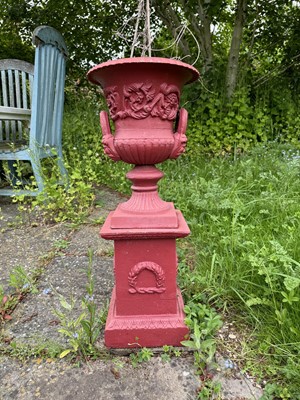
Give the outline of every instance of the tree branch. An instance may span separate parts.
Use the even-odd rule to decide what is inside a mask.
[[[207,8],[210,2],[206,1],[205,6],[203,0],[197,0],[197,7],[188,12],[187,2],[184,0],[180,0],[181,5],[185,13],[186,17],[190,23],[195,37],[199,43],[204,65],[204,71],[207,72],[211,69],[213,63],[212,44],[211,32],[210,28],[211,24],[211,20],[207,12]]]
[[[237,0],[237,6],[233,31],[230,50],[229,55],[227,67],[226,78],[226,85],[227,97],[231,98],[236,88],[238,77],[239,56],[242,39],[243,28],[245,23],[245,19],[247,4],[247,0]]]
[[[152,4],[155,9],[157,14],[169,30],[175,40],[177,39],[179,27],[182,25],[180,19],[177,14],[168,1],[152,0]],[[188,42],[182,37],[181,37],[178,44],[184,56],[190,55],[190,50]]]

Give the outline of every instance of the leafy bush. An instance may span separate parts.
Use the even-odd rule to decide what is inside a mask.
[[[203,153],[223,154],[227,152],[232,153],[236,151],[240,152],[251,149],[258,143],[265,143],[269,141],[276,141],[280,143],[290,143],[298,146],[300,127],[300,121],[297,104],[291,97],[291,91],[282,89],[264,99],[261,92],[251,93],[249,89],[243,88],[235,93],[230,103],[219,92],[202,92],[197,99],[190,107],[187,152],[193,157]]]

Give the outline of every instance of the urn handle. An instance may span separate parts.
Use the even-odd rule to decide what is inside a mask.
[[[181,108],[178,113],[177,119],[176,122],[176,131],[174,135],[174,145],[170,155],[169,158],[174,159],[175,159],[185,151],[185,147],[187,142],[187,138],[185,134],[187,128],[188,114],[187,110],[183,108]]]
[[[111,132],[108,115],[106,111],[101,111],[100,114],[100,123],[102,131],[102,142],[104,147],[104,151],[111,159],[115,161],[119,161],[121,159],[116,150],[114,144],[114,137]]]

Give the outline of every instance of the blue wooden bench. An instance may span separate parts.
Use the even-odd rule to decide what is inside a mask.
[[[42,26],[35,29],[33,36],[33,43],[36,47],[34,65],[20,60],[0,60],[0,160],[7,160],[13,188],[0,188],[0,195],[24,194],[33,196],[42,191],[45,187],[41,168],[41,160],[48,157],[56,157],[61,176],[63,181],[67,182],[67,173],[63,163],[62,148],[62,124],[64,100],[65,66],[68,53],[64,40],[59,32],[49,26]],[[37,189],[29,190],[20,189],[17,184],[16,170],[15,166],[16,160],[28,160],[31,164],[34,177],[37,184]]]

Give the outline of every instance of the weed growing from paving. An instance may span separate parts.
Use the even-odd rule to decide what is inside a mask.
[[[41,273],[41,269],[37,268],[29,274],[25,270],[22,266],[16,266],[11,272],[9,276],[9,287],[14,290],[9,293],[5,292],[3,287],[0,284],[0,325],[7,321],[11,320],[12,318],[11,314],[19,302],[23,299],[26,294],[31,293],[36,294],[38,291],[36,285],[37,280]]]
[[[207,364],[211,364],[216,351],[216,341],[214,336],[218,330],[222,325],[221,317],[211,308],[198,302],[194,300],[195,301],[191,301],[185,306],[184,310],[186,314],[185,322],[190,329],[191,332],[189,340],[182,341],[182,345],[190,348],[194,350],[195,364],[197,371],[200,375],[204,375]]]
[[[96,341],[98,340],[100,333],[104,326],[107,314],[107,306],[100,310],[95,302],[94,293],[94,281],[92,268],[93,254],[91,250],[88,251],[89,259],[88,267],[86,272],[87,276],[86,295],[81,301],[81,311],[78,316],[74,316],[74,310],[78,299],[71,298],[67,299],[63,296],[59,296],[61,308],[53,310],[54,315],[59,319],[60,326],[58,330],[67,340],[69,344],[69,347],[61,352],[60,358],[63,358],[70,354],[74,357],[78,356],[84,359],[97,357],[104,355],[104,351],[99,350],[96,345]]]

